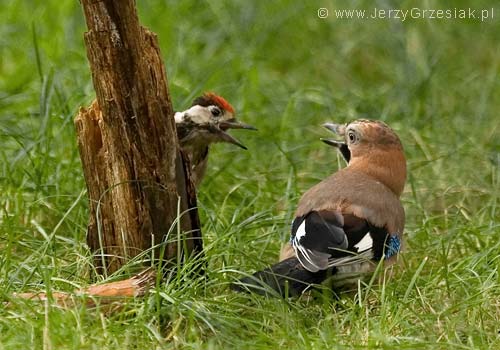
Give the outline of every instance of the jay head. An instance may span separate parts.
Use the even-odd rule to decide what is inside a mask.
[[[396,133],[387,125],[380,121],[359,119],[347,124],[324,123],[323,126],[330,131],[344,138],[343,142],[334,139],[322,138],[321,140],[327,144],[338,148],[346,161],[350,169],[360,171],[381,182],[389,188],[395,194],[399,197],[403,191],[406,179],[406,160],[401,142]]]
[[[379,121],[357,120],[347,124],[338,124],[328,123],[323,125],[342,139],[321,139],[326,143],[338,149],[347,162],[347,166],[334,173],[305,192],[298,202],[291,228],[290,240],[282,250],[279,262],[267,269],[240,280],[240,284],[234,285],[237,290],[250,290],[261,293],[270,287],[274,291],[283,295],[285,290],[290,295],[300,294],[312,284],[322,283],[327,277],[331,277],[332,287],[340,289],[346,287],[351,288],[357,285],[357,281],[370,275],[380,261],[387,265],[393,263],[400,249],[405,220],[405,213],[399,198],[403,190],[406,178],[406,162],[401,142],[395,132],[389,126]]]
[[[232,106],[222,97],[210,92],[207,92],[194,100],[190,108],[182,112],[175,112],[175,121],[177,129],[177,133],[182,150],[187,154],[191,165],[195,184],[199,184],[205,172],[208,156],[209,146],[214,143],[223,142],[230,143],[244,149],[248,149],[242,143],[228,133],[228,129],[238,129],[257,130],[252,126],[238,121],[235,117],[235,112]]]

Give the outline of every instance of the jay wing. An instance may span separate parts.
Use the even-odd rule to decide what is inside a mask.
[[[322,210],[324,211],[313,211],[304,216],[295,218],[292,225],[291,242],[298,260],[304,268],[311,272],[315,272],[329,268],[355,264],[373,260],[380,260],[384,254],[385,245],[389,235],[385,229],[372,226],[365,220],[351,214],[343,215],[339,212]]]

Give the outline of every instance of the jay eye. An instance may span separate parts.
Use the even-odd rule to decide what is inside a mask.
[[[221,110],[217,107],[215,107],[211,109],[211,112],[214,117],[217,117],[221,115]]]
[[[357,137],[354,132],[349,132],[348,135],[349,140],[352,144],[353,143],[357,141]]]

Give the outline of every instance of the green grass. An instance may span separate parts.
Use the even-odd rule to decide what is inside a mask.
[[[88,104],[94,96],[82,35],[86,27],[78,1],[5,0],[0,5],[0,296],[11,305],[0,307],[0,349],[221,349],[349,349],[353,348],[416,349],[500,349],[500,117],[500,8],[496,1],[426,1],[425,8],[493,8],[493,20],[342,20],[333,18],[333,9],[411,8],[424,6],[419,1],[355,1],[349,6],[339,1],[306,2],[294,1],[139,1],[141,22],[158,34],[176,110],[187,107],[193,97],[206,90],[216,91],[232,102],[241,119],[258,127],[259,133],[233,132],[250,148],[246,153],[230,145],[213,146],[208,177],[198,191],[209,270],[207,279],[173,275],[146,298],[132,301],[121,311],[107,316],[103,310],[78,307],[64,311],[50,303],[34,303],[11,298],[12,293],[33,290],[69,290],[89,283],[92,261],[85,245],[87,208],[85,188],[72,121],[79,106]],[[276,260],[280,246],[286,240],[294,207],[301,193],[342,165],[337,154],[317,140],[326,134],[320,126],[325,121],[343,122],[359,117],[383,119],[397,130],[405,146],[410,173],[403,199],[407,214],[406,250],[401,259],[401,269],[380,285],[361,286],[357,292],[337,299],[325,297],[282,300],[232,293],[227,286],[239,275],[235,271],[253,272]],[[331,15],[327,20],[317,18],[317,7],[329,7]]]

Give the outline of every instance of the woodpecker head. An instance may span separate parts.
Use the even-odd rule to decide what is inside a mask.
[[[324,142],[339,149],[342,154],[348,163],[348,167],[362,171],[374,177],[388,186],[395,193],[399,196],[403,190],[406,177],[406,160],[404,154],[403,147],[399,138],[395,132],[387,125],[380,121],[360,119],[346,124],[341,124],[327,123],[322,125],[327,129],[344,138],[344,140],[340,141],[332,139],[320,139]]]
[[[245,124],[236,120],[233,107],[223,98],[213,93],[208,92],[196,98],[190,108],[182,112],[175,113],[175,120],[179,139],[182,146],[189,144],[209,145],[210,143],[221,142],[226,142],[234,144],[244,149],[247,149],[242,143],[226,132],[229,129],[240,129],[257,130],[253,126]]]

